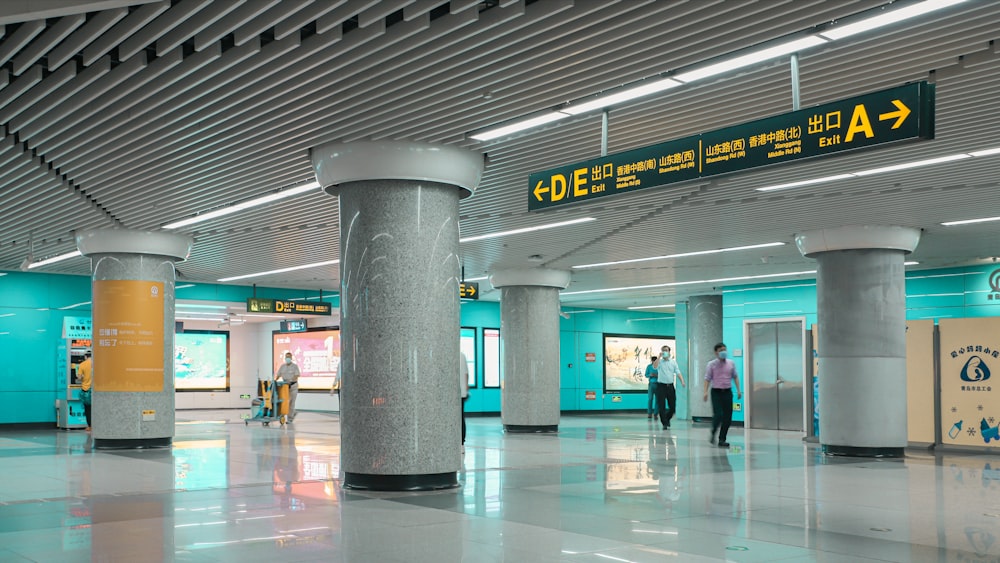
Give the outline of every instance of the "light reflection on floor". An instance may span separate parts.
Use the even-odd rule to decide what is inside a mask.
[[[640,416],[564,417],[559,435],[503,435],[496,418],[470,418],[468,444],[460,490],[425,494],[357,494],[339,489],[339,426],[334,416],[305,412],[289,427],[244,426],[237,411],[181,412],[173,450],[91,452],[84,432],[0,431],[0,456],[6,477],[0,485],[0,561],[408,561],[871,561],[1000,561],[1000,464],[995,456],[911,454],[904,462],[827,458],[792,433],[734,431],[727,451],[708,445],[706,429],[682,423],[667,433]]]

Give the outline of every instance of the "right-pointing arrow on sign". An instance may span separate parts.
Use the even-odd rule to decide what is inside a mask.
[[[891,129],[898,129],[910,114],[911,110],[898,99],[893,99],[892,104],[898,109],[896,111],[885,113],[879,115],[879,121],[884,121],[896,118],[896,122],[892,125]]]

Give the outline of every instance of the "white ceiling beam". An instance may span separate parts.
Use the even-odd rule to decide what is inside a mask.
[[[455,14],[477,7],[481,0],[450,0],[449,5],[450,13]]]
[[[200,51],[229,34],[278,4],[282,0],[248,0],[245,4],[212,25],[195,35],[195,50]]]
[[[13,60],[13,71],[15,75],[19,75],[33,64],[47,52],[54,47],[84,23],[86,18],[84,14],[61,17],[55,24],[50,27],[26,48],[21,51]]]
[[[83,64],[86,66],[108,53],[112,49],[167,10],[170,6],[170,0],[163,0],[147,4],[128,14],[125,18],[86,47],[83,52]]]
[[[42,81],[43,71],[41,65],[37,65],[20,76],[4,89],[0,90],[0,108],[12,102],[37,84]]]
[[[99,12],[61,43],[50,51],[47,56],[47,68],[51,70],[57,68],[80,52],[88,45],[95,41],[128,14],[128,8],[118,8]]]
[[[180,45],[197,34],[220,20],[243,4],[243,0],[228,0],[224,2],[214,2],[205,8],[193,14],[156,41],[156,51],[158,55],[167,52]]]
[[[124,61],[149,46],[154,44],[157,40],[188,19],[211,4],[211,0],[184,0],[183,2],[171,6],[168,10],[131,36],[120,43],[118,50],[119,60]]]
[[[5,64],[26,46],[30,42],[45,29],[46,25],[45,20],[27,22],[18,27],[16,31],[7,37],[0,45],[0,65]]]

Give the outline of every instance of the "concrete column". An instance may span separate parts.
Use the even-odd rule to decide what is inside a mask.
[[[84,231],[76,236],[77,245],[82,254],[91,258],[93,271],[92,291],[94,380],[92,390],[92,434],[95,448],[169,447],[174,434],[175,395],[174,391],[175,261],[187,259],[193,241],[188,237],[174,234],[116,229]]]
[[[560,374],[559,291],[569,285],[570,273],[566,271],[538,268],[499,270],[490,277],[492,286],[501,290],[501,332],[504,372],[501,395],[501,414],[505,430],[509,432],[557,432],[560,415]]]
[[[820,441],[826,453],[836,455],[901,457],[907,444],[907,415],[905,341],[905,294],[904,255],[914,250],[919,242],[920,230],[910,228],[879,226],[851,226],[803,233],[796,236],[796,243],[802,254],[818,261],[817,281]]]
[[[703,401],[703,380],[706,366],[714,357],[714,346],[723,341],[723,332],[722,328],[723,308],[721,295],[707,295],[705,296],[693,296],[688,299],[687,310],[688,342],[689,343],[687,380],[689,384],[687,388],[689,412],[692,419],[711,419],[712,415],[711,403]]]
[[[484,159],[480,154],[445,146],[396,142],[331,143],[311,150],[318,182],[332,195],[339,195],[341,278],[341,449],[345,488],[373,490],[423,490],[458,487],[457,472],[461,465],[459,362],[459,247],[458,204],[460,197],[471,195],[481,177]]]

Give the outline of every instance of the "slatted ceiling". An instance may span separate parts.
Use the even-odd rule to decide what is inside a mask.
[[[211,5],[212,0],[185,0],[181,2],[173,4],[164,12],[119,44],[118,49],[119,60],[125,60],[149,46],[154,45],[161,38],[190,18],[196,17],[197,13]],[[160,55],[170,50],[160,51],[156,53]],[[241,3],[242,0],[234,0]]]

